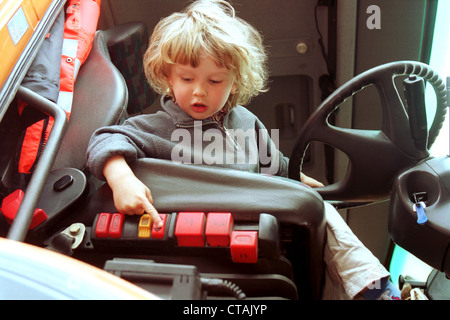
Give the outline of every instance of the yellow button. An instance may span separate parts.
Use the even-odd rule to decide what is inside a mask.
[[[149,214],[145,214],[143,215],[142,215],[139,222],[138,237],[141,238],[150,238],[151,234],[151,226],[152,220],[150,215]]]

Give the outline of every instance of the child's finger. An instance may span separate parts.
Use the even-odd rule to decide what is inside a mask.
[[[147,201],[147,203],[144,210],[145,210],[146,213],[150,215],[156,228],[159,228],[163,226],[163,222],[157,211],[150,202],[151,201]]]

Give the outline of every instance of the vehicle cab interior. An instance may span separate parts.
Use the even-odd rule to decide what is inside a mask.
[[[447,0],[264,0],[230,0],[239,16],[253,25],[262,35],[269,54],[269,89],[245,106],[272,132],[278,132],[278,149],[290,159],[288,179],[209,166],[179,164],[159,159],[139,159],[130,165],[135,175],[153,190],[154,204],[164,221],[164,228],[155,228],[148,216],[127,216],[116,211],[110,186],[94,177],[86,167],[86,150],[95,129],[123,123],[126,119],[160,110],[160,97],[145,80],[142,58],[155,25],[160,19],[185,8],[187,1],[136,0],[68,1],[5,0],[0,3],[1,30],[0,105],[0,292],[0,299],[147,299],[180,300],[322,300],[325,266],[323,259],[326,240],[325,202],[333,205],[357,237],[390,272],[390,279],[400,290],[407,283],[426,300],[450,300],[450,134],[448,114],[450,87],[450,44]],[[86,24],[92,35],[85,57],[69,57],[76,41],[62,33],[83,3],[92,17]],[[67,65],[75,71],[68,93],[58,84],[55,98],[34,82],[45,76],[42,65]],[[66,40],[54,56],[43,53],[56,33]],[[326,186],[313,189],[300,182],[300,170]]]

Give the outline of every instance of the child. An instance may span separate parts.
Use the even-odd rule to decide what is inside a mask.
[[[266,90],[267,71],[266,66],[267,57],[261,36],[255,28],[235,15],[233,7],[227,1],[209,0],[199,0],[190,5],[184,12],[172,14],[158,23],[151,37],[149,47],[144,56],[144,66],[147,79],[155,90],[162,95],[161,101],[163,110],[155,114],[133,117],[120,126],[101,128],[94,133],[88,149],[88,167],[95,176],[106,179],[113,192],[114,203],[118,211],[131,215],[149,213],[158,227],[162,222],[153,204],[151,190],[135,177],[128,164],[138,158],[151,157],[191,163],[208,164],[256,172],[268,170],[275,175],[288,176],[288,159],[278,152],[260,120],[241,105],[247,104],[251,98]],[[349,291],[352,298],[373,282],[389,275],[373,256],[366,254],[371,257],[368,268],[379,272]],[[263,147],[268,153],[271,161],[253,161]],[[313,187],[322,186],[319,182],[302,174],[302,181]],[[328,261],[341,268],[334,260],[336,250],[334,246],[326,253]],[[255,132],[241,140],[229,134],[235,130],[246,133]],[[338,222],[340,217],[335,209],[327,205],[326,216],[331,214]],[[194,138],[198,133],[210,136],[209,140]],[[211,149],[211,140],[215,143],[214,152],[204,152]],[[342,282],[342,278],[333,276],[334,282]],[[343,226],[348,234],[352,235],[347,226]],[[362,245],[360,251],[369,252]],[[334,234],[330,226],[328,232]]]

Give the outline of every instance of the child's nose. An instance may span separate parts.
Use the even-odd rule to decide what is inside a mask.
[[[202,84],[198,84],[194,89],[194,90],[193,94],[196,96],[206,96],[207,92],[205,88]]]

